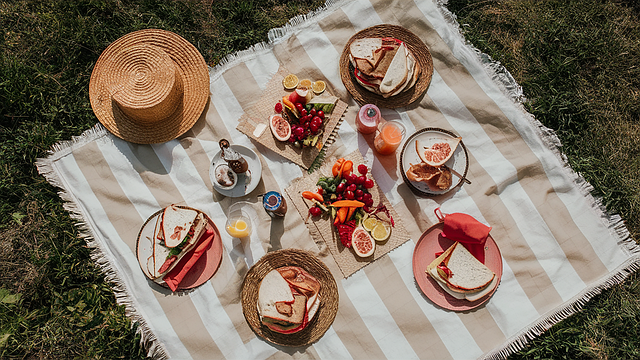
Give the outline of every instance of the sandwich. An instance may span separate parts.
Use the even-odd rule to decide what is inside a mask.
[[[290,334],[298,332],[306,328],[317,312],[320,305],[319,293],[321,285],[313,276],[300,267],[288,266],[273,270],[264,277],[259,288],[257,307],[261,322],[271,330],[283,334]]]
[[[366,89],[386,98],[397,95],[410,89],[416,82],[419,75],[419,66],[413,55],[404,42],[394,38],[387,37],[383,38],[366,38],[353,40],[349,48],[349,59],[354,69],[353,74],[357,82]]]
[[[155,282],[160,284],[164,283],[164,277],[176,267],[187,254],[199,244],[205,233],[207,228],[208,221],[202,212],[191,209],[178,207],[174,205],[171,205],[166,208],[156,222],[154,232],[152,255],[147,260],[147,269],[151,279]]]
[[[476,301],[493,291],[498,284],[496,274],[473,256],[461,243],[456,242],[446,250],[427,266],[426,273],[434,279],[442,288],[446,292],[457,299],[464,299],[470,301]]]

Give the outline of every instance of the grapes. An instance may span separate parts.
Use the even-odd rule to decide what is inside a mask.
[[[366,165],[362,164],[360,164],[357,169],[358,169],[358,172],[362,175],[366,175],[368,171],[368,169]]]

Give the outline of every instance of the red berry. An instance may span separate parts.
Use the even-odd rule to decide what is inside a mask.
[[[312,108],[309,112],[309,114],[313,115],[311,116],[316,116],[317,113],[315,108]]]
[[[352,191],[352,192],[356,191],[357,187],[355,183],[354,185],[353,183],[349,185],[348,185],[346,189],[348,191]]]
[[[318,207],[315,206],[309,209],[309,213],[313,216],[320,216],[322,214],[322,210]]]
[[[324,112],[321,110],[320,109],[317,113],[317,116],[324,120],[325,116]]]
[[[356,191],[355,189],[355,194],[356,198],[362,198],[364,194],[362,190],[358,189]]]
[[[364,186],[366,189],[370,189],[374,187],[374,181],[371,179],[366,179],[364,182]]]
[[[342,193],[345,189],[346,186],[345,183],[342,182],[338,184],[336,188],[336,192],[338,193]]]
[[[358,172],[362,175],[366,175],[368,171],[367,165],[361,164],[359,165],[358,166]]]
[[[281,113],[283,109],[283,105],[279,102],[277,104],[276,102],[275,108],[276,109],[274,109],[276,113]]]
[[[354,193],[351,191],[346,191],[345,195],[346,199],[351,200],[353,200],[355,197]]]

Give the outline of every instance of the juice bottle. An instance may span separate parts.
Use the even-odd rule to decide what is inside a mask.
[[[378,153],[382,155],[388,155],[394,153],[402,141],[405,133],[405,128],[400,122],[394,121],[388,121],[383,124],[376,136],[374,140],[374,146]]]
[[[379,108],[375,105],[371,104],[367,104],[361,107],[356,118],[356,124],[357,130],[363,134],[370,134],[375,132],[377,128],[378,124],[380,120],[380,112]]]

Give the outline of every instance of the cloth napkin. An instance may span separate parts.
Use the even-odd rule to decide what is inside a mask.
[[[210,248],[216,233],[211,227],[207,227],[207,231],[203,234],[201,242],[184,257],[163,279],[167,284],[171,290],[175,292],[179,285],[186,275],[206,251]]]
[[[480,222],[472,216],[464,213],[453,213],[444,215],[438,206],[434,211],[439,220],[444,223],[442,234],[443,237],[462,243],[473,256],[484,264],[485,258],[484,244],[492,228]]]

